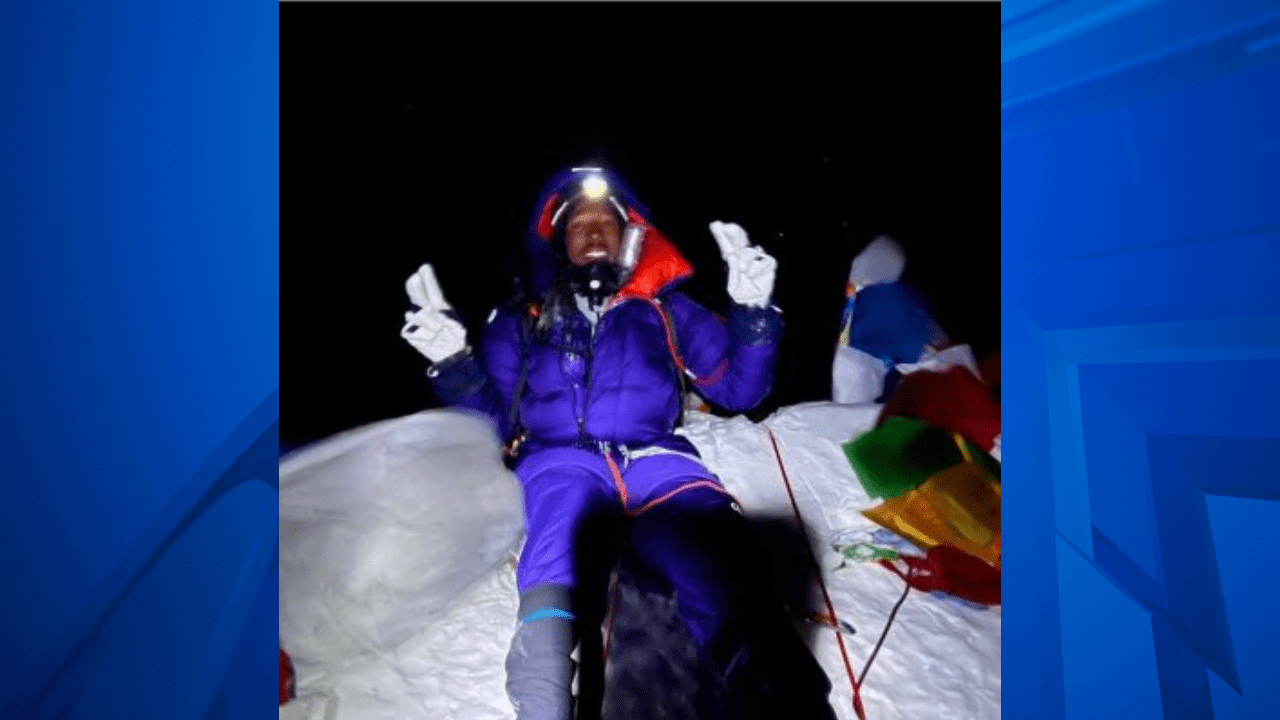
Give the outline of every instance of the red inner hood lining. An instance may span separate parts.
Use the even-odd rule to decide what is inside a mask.
[[[617,299],[652,299],[672,285],[693,276],[693,267],[666,237],[632,209],[629,213],[629,221],[645,225],[646,233],[636,267],[630,277],[617,294]]]

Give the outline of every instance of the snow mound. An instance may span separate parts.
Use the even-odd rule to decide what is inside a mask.
[[[353,431],[288,457],[281,465],[281,643],[296,661],[299,699],[281,709],[282,717],[322,720],[400,720],[411,717],[510,720],[515,715],[505,694],[504,657],[514,628],[517,601],[514,574],[520,519],[519,488],[497,459],[497,444],[487,426],[445,411],[431,411]],[[773,445],[774,440],[837,615],[855,630],[842,636],[855,675],[861,673],[905,584],[879,565],[848,561],[834,548],[862,541],[924,555],[860,514],[879,502],[865,494],[839,445],[873,426],[881,406],[810,403],[782,409],[762,423],[690,412],[682,429],[750,517],[795,518]],[[860,691],[869,720],[996,720],[1000,714],[1000,611],[912,590],[898,613]],[[853,720],[852,689],[834,631],[814,625],[810,645],[832,682],[831,703],[841,720]],[[315,536],[297,530],[317,523],[337,525]],[[288,567],[318,572],[318,577],[297,579]],[[808,609],[826,611],[820,598]],[[615,630],[625,636],[625,620]]]
[[[521,498],[517,481],[501,462],[497,440],[487,421],[455,411],[435,410],[359,428],[290,454],[280,462],[280,642],[299,664],[313,663],[334,674],[388,654],[416,635],[509,557],[522,528]]]

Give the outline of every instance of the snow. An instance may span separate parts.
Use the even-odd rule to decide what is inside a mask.
[[[514,479],[497,461],[496,442],[481,421],[449,411],[433,410],[359,429],[294,453],[281,462],[281,643],[296,664],[298,699],[281,708],[281,720],[403,720],[426,717],[506,720],[515,717],[504,689],[504,658],[516,619],[514,560],[519,549],[519,491]],[[856,542],[895,543],[905,552],[922,555],[859,513],[879,503],[864,493],[839,445],[873,426],[881,406],[812,403],[783,408],[762,423],[691,412],[682,429],[750,517],[794,517],[770,437],[772,431],[837,615],[857,631],[843,636],[854,674],[860,674],[904,588],[903,581],[876,564],[848,561],[834,548]],[[869,720],[994,719],[1000,715],[1000,611],[912,590],[899,611],[860,691]],[[831,703],[841,720],[853,719],[852,689],[834,632],[824,627],[813,633],[812,649],[832,681]]]

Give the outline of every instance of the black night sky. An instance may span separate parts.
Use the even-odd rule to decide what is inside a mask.
[[[788,323],[775,390],[753,417],[795,402],[830,398],[830,366],[850,259],[876,235],[887,232],[908,249],[907,280],[926,294],[935,316],[955,340],[971,344],[979,358],[999,348],[998,3],[640,4],[376,4],[281,4],[281,331],[282,443],[291,446],[365,423],[415,412],[435,404],[422,375],[427,362],[397,336],[406,306],[403,282],[423,261],[433,263],[446,296],[474,331],[509,288],[536,191],[553,169],[603,161],[623,176],[698,270],[685,291],[716,310],[727,305],[724,267],[707,226],[714,219],[740,223],[781,264],[774,296]]]

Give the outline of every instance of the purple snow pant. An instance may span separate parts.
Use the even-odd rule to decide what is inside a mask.
[[[678,606],[693,638],[701,648],[714,638],[738,602],[735,594],[741,590],[733,563],[725,561],[723,528],[739,520],[730,495],[699,460],[681,455],[665,453],[625,460],[615,453],[611,457],[620,479],[601,452],[574,448],[556,448],[537,451],[523,460],[516,469],[524,490],[528,536],[517,570],[517,584],[522,596],[547,587],[560,587],[572,592],[578,589],[583,575],[583,545],[591,543],[604,528],[624,527],[628,553],[675,589]]]
[[[721,485],[697,459],[674,454],[659,454],[624,460],[588,450],[561,448],[532,451],[515,470],[524,487],[529,534],[516,574],[521,596],[520,619],[507,661],[508,691],[520,720],[568,720],[572,717],[597,718],[604,698],[603,672],[580,673],[576,702],[570,690],[574,666],[569,654],[579,639],[583,658],[601,656],[603,644],[591,627],[603,617],[604,581],[623,541],[628,577],[674,593],[678,610],[699,650],[692,706],[702,720],[758,720],[782,717],[836,720],[827,700],[831,684],[762,582],[763,569],[750,530]]]

